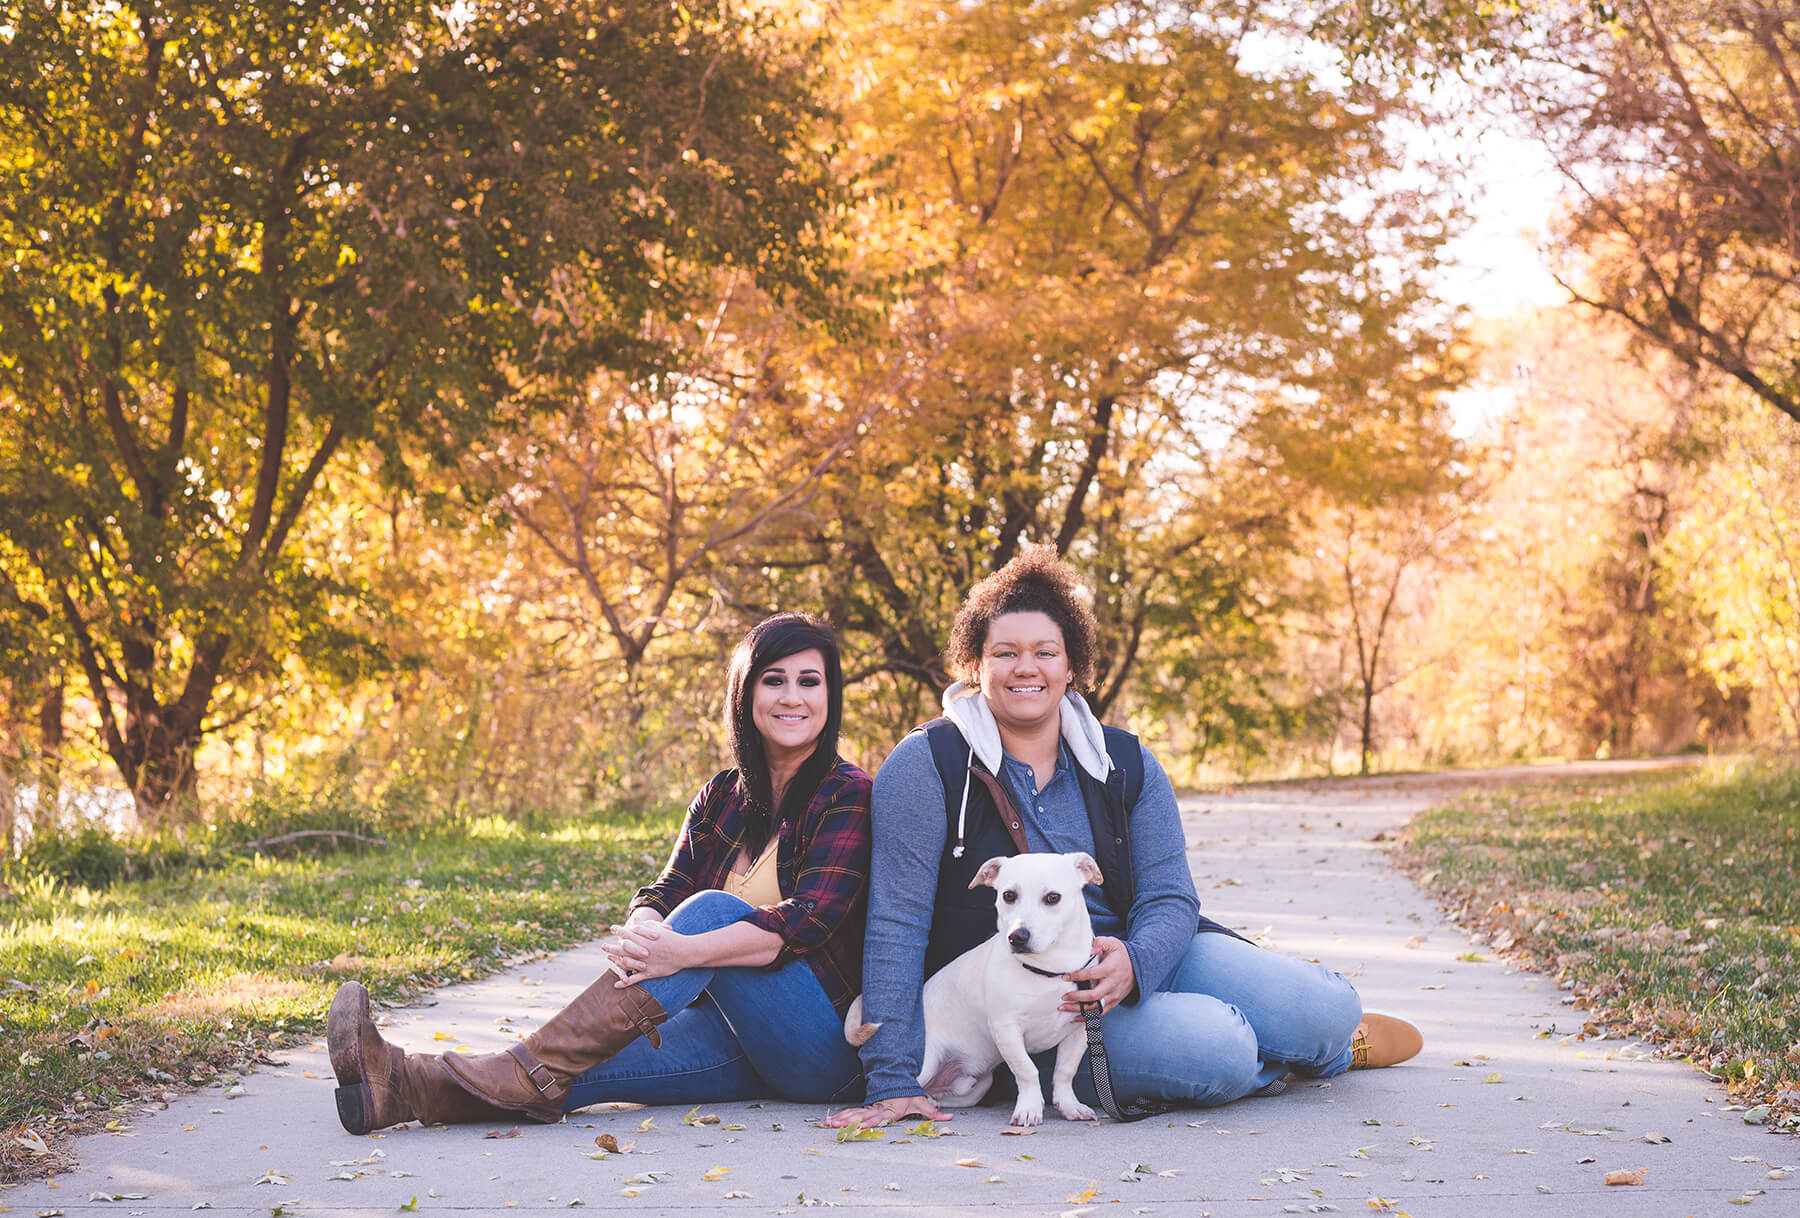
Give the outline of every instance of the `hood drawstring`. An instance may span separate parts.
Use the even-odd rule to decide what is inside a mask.
[[[952,851],[952,858],[961,859],[965,853],[966,831],[966,814],[974,761],[974,755],[971,749],[965,773],[965,780],[958,817],[957,839]]]

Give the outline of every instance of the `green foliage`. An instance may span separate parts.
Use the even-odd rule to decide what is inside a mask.
[[[1800,1084],[1800,947],[1792,930],[1800,923],[1800,897],[1792,880],[1800,866],[1800,770],[1767,764],[1709,768],[1695,775],[1564,791],[1523,788],[1430,812],[1413,823],[1405,857],[1466,918],[1546,969],[1570,980],[1612,1033],[1648,1037],[1675,1048],[1762,1099]]]
[[[820,311],[833,274],[818,225],[833,204],[832,181],[807,143],[817,115],[804,62],[723,5],[514,4],[335,6],[264,7],[201,2],[162,6],[12,4],[0,25],[0,242],[11,262],[0,284],[0,524],[9,572],[36,616],[56,619],[55,655],[83,675],[107,751],[151,818],[192,791],[198,742],[265,688],[290,653],[314,649],[326,674],[336,655],[366,646],[330,564],[291,540],[334,465],[359,447],[390,481],[406,483],[411,463],[447,460],[491,426],[519,376],[542,363],[641,369],[660,358],[642,325],[648,315],[683,309],[719,266],[738,268],[799,307]]]

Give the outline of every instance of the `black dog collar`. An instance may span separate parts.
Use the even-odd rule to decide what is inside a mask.
[[[1049,978],[1060,978],[1066,974],[1042,969],[1020,959],[1016,961],[1026,970],[1038,975]],[[1090,981],[1075,982],[1078,989],[1088,989],[1094,984]],[[1078,968],[1085,968],[1095,963],[1098,957],[1091,954],[1088,960]]]

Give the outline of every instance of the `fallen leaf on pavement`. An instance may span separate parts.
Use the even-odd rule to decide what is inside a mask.
[[[490,1130],[484,1134],[484,1139],[491,1140],[501,1140],[522,1137],[522,1130],[517,1126],[504,1131]]]
[[[1609,1186],[1641,1186],[1645,1183],[1648,1167],[1631,1170],[1617,1170],[1608,1172],[1605,1177],[1605,1184]]]

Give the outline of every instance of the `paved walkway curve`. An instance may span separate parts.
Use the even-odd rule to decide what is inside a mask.
[[[588,1210],[641,1215],[778,1214],[831,1205],[847,1215],[1097,1214],[1266,1215],[1317,1213],[1491,1216],[1800,1214],[1800,1141],[1745,1125],[1725,1094],[1683,1063],[1656,1060],[1634,1043],[1574,1040],[1586,1017],[1549,980],[1496,961],[1463,961],[1472,942],[1389,864],[1377,834],[1390,835],[1463,776],[1261,785],[1183,799],[1194,871],[1206,910],[1279,950],[1328,961],[1354,978],[1369,1007],[1403,1013],[1421,1023],[1427,1047],[1412,1064],[1291,1087],[1287,1094],[1121,1126],[1050,1121],[1030,1136],[1007,1136],[1005,1107],[961,1113],[934,1138],[894,1127],[882,1139],[838,1143],[816,1107],[771,1103],[579,1114],[562,1125],[518,1127],[407,1128],[361,1138],[342,1133],[334,1117],[331,1074],[322,1044],[287,1054],[279,1064],[139,1116],[125,1136],[98,1134],[79,1143],[77,1171],[0,1193],[14,1214],[165,1214],[205,1207],[223,1213],[323,1216]],[[598,971],[599,951],[590,946],[439,993],[425,1004],[392,1012],[392,1035],[409,1049],[496,1048],[559,1007]],[[597,1136],[635,1144],[630,1153],[595,1157]],[[1643,1169],[1642,1186],[1607,1186],[1607,1173]],[[1568,768],[1577,775],[1620,766]]]

